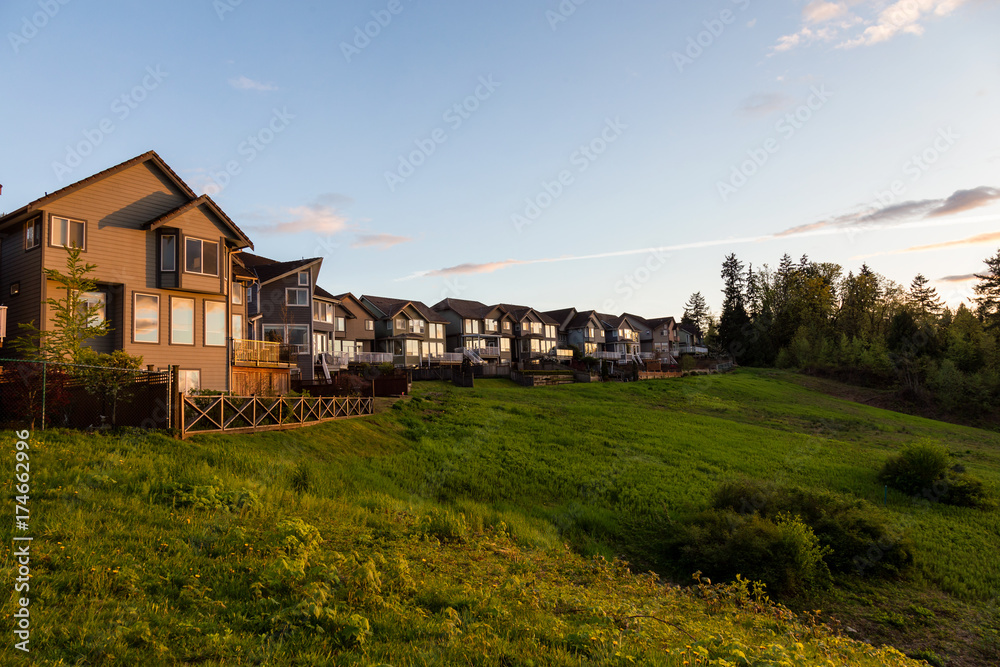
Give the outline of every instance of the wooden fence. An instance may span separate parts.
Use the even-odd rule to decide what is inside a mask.
[[[182,438],[194,433],[249,433],[261,431],[294,428],[333,420],[373,414],[373,399],[369,397],[306,397],[284,398],[279,397],[193,396],[184,395],[181,400],[178,424]]]

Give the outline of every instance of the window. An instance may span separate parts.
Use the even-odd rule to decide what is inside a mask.
[[[297,346],[297,351],[301,353],[309,353],[309,325],[288,325],[288,344]]]
[[[543,326],[541,322],[530,322],[530,334],[542,334],[542,330]]]
[[[479,321],[475,320],[467,319],[465,322],[465,334],[476,334],[480,333]]]
[[[485,328],[486,332],[497,332],[497,320],[493,319],[485,319]]]
[[[307,271],[303,271],[298,273],[298,280],[297,284],[300,286],[306,286],[306,287],[310,285],[310,273]]]
[[[531,339],[530,343],[531,351],[537,353],[542,351],[541,341],[537,339]]]
[[[553,325],[545,325],[545,337],[553,339],[556,338],[556,327]]]
[[[430,338],[445,338],[445,326],[442,324],[429,324],[429,332],[428,334]]]
[[[83,312],[88,311],[96,306],[97,310],[92,314],[87,326],[98,326],[104,322],[106,318],[106,294],[102,292],[84,292],[80,294],[80,307]]]
[[[368,331],[373,331],[374,329],[374,321],[370,319],[366,319],[365,322],[365,330]]]
[[[346,321],[345,317],[335,317],[335,331],[340,332],[344,332],[346,328]]]
[[[36,217],[36,218],[25,223],[24,232],[24,248],[27,250],[39,246],[41,243],[41,217]]]
[[[179,370],[178,375],[178,390],[186,394],[201,388],[200,383],[200,370]]]
[[[233,338],[242,339],[245,337],[245,333],[243,329],[243,316],[240,314],[232,314],[232,334]]]
[[[236,305],[242,305],[243,301],[243,287],[238,283],[232,283],[231,288],[231,302]]]
[[[409,332],[423,334],[425,331],[425,321],[421,320],[409,320]]]
[[[133,340],[137,343],[158,343],[159,323],[159,295],[135,294],[133,312]]]
[[[19,281],[11,283],[9,291],[11,296],[17,296],[20,291],[20,286]]]
[[[63,247],[74,247],[85,248],[85,222],[53,216],[51,220],[50,239],[51,245]]]
[[[265,341],[272,342],[283,343],[285,340],[285,336],[284,327],[281,325],[263,325],[263,337]]]
[[[171,235],[161,237],[161,271],[170,272],[176,271],[176,236]]]
[[[219,252],[218,243],[191,238],[187,238],[185,246],[185,272],[207,275],[218,275],[218,258]]]
[[[313,303],[313,319],[316,321],[328,323],[333,323],[334,305],[325,302],[314,300]]]
[[[511,329],[511,322],[507,321],[506,320],[503,324],[503,330],[509,332]]]
[[[286,304],[290,306],[308,306],[309,302],[309,290],[300,288],[286,288]]]
[[[503,352],[510,352],[510,338],[500,338],[500,350]]]
[[[406,346],[406,355],[411,356],[421,356],[421,341],[410,339],[405,340]]]
[[[171,297],[170,301],[171,307],[171,332],[170,343],[181,345],[194,345],[194,299]]]
[[[432,357],[441,357],[444,352],[444,343],[427,343],[428,354]]]
[[[226,313],[226,304],[222,302],[208,301],[204,301],[204,316],[205,320],[204,325],[204,346],[224,346],[226,339],[225,321]]]

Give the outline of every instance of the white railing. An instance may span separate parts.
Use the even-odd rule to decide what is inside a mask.
[[[708,354],[708,349],[704,346],[695,345],[679,344],[677,350],[678,354]]]
[[[598,359],[609,360],[617,360],[622,356],[618,353],[614,352],[609,352],[599,351],[591,354],[594,358]]]
[[[367,363],[372,364],[393,363],[393,353],[355,352],[351,358],[350,361],[354,363]]]
[[[351,356],[349,352],[324,352],[316,355],[314,364],[320,364],[325,360],[327,367],[333,369],[342,369],[347,367]]]
[[[429,354],[429,359],[431,363],[461,363],[463,358],[463,353],[449,353],[434,354]]]

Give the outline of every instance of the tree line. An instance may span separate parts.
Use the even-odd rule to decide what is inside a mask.
[[[875,387],[897,387],[907,400],[934,401],[945,410],[978,418],[995,409],[1000,393],[1000,252],[985,260],[986,270],[975,275],[974,297],[954,309],[947,307],[924,275],[918,273],[907,288],[865,266],[845,274],[839,264],[814,261],[804,254],[797,262],[785,253],[776,267],[744,265],[734,253],[726,256],[721,268],[723,303],[719,317],[712,316],[701,293],[694,293],[686,304],[683,321],[698,326],[705,334],[705,342],[714,352],[731,355],[741,365],[791,368],[833,375],[844,380]]]

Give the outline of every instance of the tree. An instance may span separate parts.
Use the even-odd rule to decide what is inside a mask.
[[[941,312],[944,305],[938,296],[936,289],[928,286],[930,281],[919,272],[912,281],[909,292],[909,298],[910,302],[916,311],[925,318],[930,317],[937,317]]]
[[[97,304],[87,305],[82,299],[83,294],[96,290],[96,282],[87,276],[97,268],[96,264],[81,263],[81,248],[73,247],[67,251],[66,274],[54,269],[43,269],[46,278],[57,283],[64,292],[62,299],[50,298],[45,301],[52,313],[52,326],[44,331],[32,322],[18,324],[22,335],[14,341],[14,347],[22,357],[32,360],[57,361],[80,363],[85,355],[85,342],[90,339],[106,335],[112,330],[107,320],[97,321],[101,309]]]
[[[708,307],[706,301],[700,292],[695,292],[690,297],[686,304],[681,323],[695,326],[701,331],[705,330],[709,313]]]
[[[748,330],[749,318],[746,311],[745,300],[745,285],[746,279],[743,265],[737,258],[735,254],[731,254],[726,257],[722,267],[721,275],[724,281],[724,300],[719,325],[719,342],[721,347],[736,357],[741,357],[746,349],[746,343],[744,339]]]
[[[1000,331],[1000,249],[996,255],[984,260],[989,270],[981,274],[974,274],[979,281],[974,287],[974,291],[977,296],[973,300],[977,305],[976,314],[988,330],[995,331]]]

